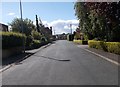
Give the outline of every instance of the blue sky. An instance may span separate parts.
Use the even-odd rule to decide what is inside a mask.
[[[44,25],[45,24],[47,26],[53,26],[56,31],[56,33],[67,33],[71,30],[68,30],[70,22],[71,23],[73,24],[73,28],[77,27],[78,22],[76,16],[75,17],[74,7],[74,3],[72,2],[22,2],[23,16],[23,18],[26,18],[31,19],[34,23],[35,25],[35,15],[37,14],[41,19]],[[19,2],[2,2],[2,23],[6,23],[5,24],[9,23],[16,17],[20,18]]]

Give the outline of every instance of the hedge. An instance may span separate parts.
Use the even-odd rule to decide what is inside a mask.
[[[84,40],[73,40],[74,43],[86,45],[88,44],[88,41]]]
[[[26,37],[26,47],[31,47],[31,46],[33,42],[33,37],[30,35]]]
[[[112,53],[119,54],[120,56],[120,42],[106,42],[107,50],[107,51]]]
[[[25,44],[26,36],[24,35],[19,33],[11,32],[0,32],[0,37],[2,37],[2,49],[6,49],[15,47],[19,47],[23,46],[23,40]]]
[[[120,42],[110,42],[98,41],[90,40],[92,41],[88,41],[89,47],[92,48],[100,49],[105,51],[117,54],[120,54]]]

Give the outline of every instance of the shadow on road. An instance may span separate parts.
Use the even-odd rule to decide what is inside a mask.
[[[56,58],[49,57],[43,56],[34,55],[32,56],[40,57],[53,60],[60,61],[70,61],[70,59],[64,59],[58,58],[60,59]]]
[[[26,59],[35,53],[23,53],[21,54],[15,55],[8,58],[2,59],[2,67],[3,67],[10,64],[15,63],[16,64]]]
[[[36,53],[42,49],[35,49],[33,50],[27,51],[24,53],[16,55],[3,59],[2,60],[2,64],[0,64],[0,66],[4,67],[10,64],[11,64],[15,63],[16,65],[20,64],[20,62],[26,59]],[[43,47],[43,49],[48,47],[50,45],[45,45],[47,46]],[[52,42],[51,43],[51,44],[55,44],[55,41],[54,41]],[[35,50],[35,51],[34,52],[34,50]]]

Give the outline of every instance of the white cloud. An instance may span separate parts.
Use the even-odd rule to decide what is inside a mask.
[[[72,24],[72,31],[76,31],[74,30],[78,27],[79,21],[74,19],[72,20],[63,20],[59,19],[51,22],[43,21],[43,24],[48,27],[52,26],[53,27],[53,31],[54,31],[54,29],[56,34],[69,33],[71,32],[70,28],[70,24]]]
[[[53,28],[53,33],[54,35],[54,31],[55,29],[55,33],[58,34],[67,33],[71,33],[70,26],[71,23],[72,25],[72,31],[75,31],[78,26],[79,22],[79,21],[74,19],[72,20],[65,20],[57,19],[59,20],[55,20],[51,22],[46,21],[42,21],[43,24],[47,27],[48,27],[52,26]],[[36,25],[36,21],[34,20],[33,24]]]
[[[14,15],[15,18],[21,18],[17,15]]]
[[[16,15],[14,14],[16,13],[11,12],[7,14],[10,16]]]

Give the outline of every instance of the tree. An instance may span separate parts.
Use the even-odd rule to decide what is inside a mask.
[[[26,36],[32,35],[31,34],[32,30],[36,29],[35,28],[35,25],[32,23],[34,22],[27,18],[25,19],[23,19],[23,21],[19,18],[14,18],[16,19],[12,19],[14,20],[10,23],[9,24],[12,28],[13,33],[14,32],[18,32],[22,33],[22,29],[21,26],[23,22],[23,32]]]
[[[92,27],[90,21],[91,21],[89,17],[88,16],[90,13],[86,6],[84,5],[87,3],[83,2],[82,3],[80,2],[76,2],[74,6],[75,11],[75,15],[76,15],[79,21],[79,29],[81,29],[81,31],[85,33],[89,38],[89,39],[93,39],[91,28]]]
[[[120,2],[76,2],[75,5],[75,11],[76,15],[80,22],[79,25],[82,31],[87,35],[89,39],[98,38],[101,40],[103,40],[107,39],[107,41],[120,41],[119,36],[120,38],[120,34],[117,33],[120,33]]]

